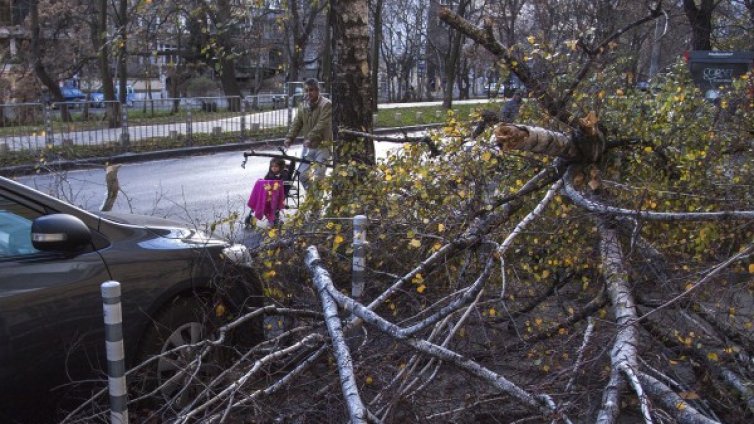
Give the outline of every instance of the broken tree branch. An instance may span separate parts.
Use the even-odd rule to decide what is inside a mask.
[[[649,395],[663,406],[666,412],[670,413],[679,423],[688,424],[719,424],[719,422],[706,417],[697,410],[663,383],[651,376],[640,372],[638,378]]]
[[[428,135],[417,137],[412,137],[405,134],[403,137],[399,137],[380,135],[346,129],[340,129],[339,133],[350,135],[356,137],[368,138],[369,139],[380,142],[401,143],[418,143],[425,144],[429,148],[431,157],[435,157],[440,155],[441,151]]]
[[[591,212],[604,215],[609,215],[628,216],[640,219],[669,222],[680,221],[715,221],[749,219],[754,219],[754,211],[730,211],[708,212],[656,212],[641,210],[626,209],[605,204],[588,198],[578,191],[572,184],[574,168],[572,165],[566,172],[564,190],[565,194],[577,205],[586,209]]]
[[[610,300],[617,327],[617,332],[610,355],[612,366],[611,377],[603,395],[603,406],[598,415],[597,422],[606,424],[616,422],[620,409],[620,392],[626,381],[622,378],[619,371],[627,369],[636,370],[637,364],[638,329],[636,325],[636,306],[629,284],[627,271],[625,269],[623,255],[618,236],[618,231],[601,218],[597,218],[597,223],[600,236],[600,249],[608,296]]]
[[[343,331],[335,302],[328,291],[327,286],[332,284],[329,272],[323,268],[316,246],[310,246],[307,250],[305,261],[319,294],[325,314],[325,320],[331,339],[339,373],[342,391],[349,411],[351,424],[366,423],[367,413],[359,393],[354,374],[353,364]]]
[[[343,308],[384,333],[403,342],[419,351],[457,367],[479,378],[516,399],[529,408],[544,415],[559,414],[555,409],[551,399],[546,395],[532,395],[501,375],[451,350],[425,340],[413,337],[403,337],[402,328],[388,321],[355,300],[341,293],[330,283],[325,286],[331,297]]]
[[[557,102],[547,90],[546,86],[537,79],[522,57],[513,56],[507,48],[496,40],[492,31],[491,25],[486,25],[486,28],[481,28],[474,25],[448,8],[443,6],[438,13],[440,19],[454,29],[462,33],[500,59],[505,61],[508,66],[531,92],[533,97],[539,99],[546,111],[552,116],[566,124],[570,124],[572,117],[564,108],[558,107]]]

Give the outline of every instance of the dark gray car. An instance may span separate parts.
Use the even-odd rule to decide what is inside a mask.
[[[106,386],[106,369],[100,284],[111,279],[121,282],[126,363],[131,366],[156,353],[167,351],[176,345],[195,342],[208,335],[212,328],[231,319],[246,307],[261,305],[261,288],[251,270],[248,252],[241,246],[210,238],[180,224],[154,218],[92,214],[0,176],[0,422],[52,422],[56,420],[51,408],[70,408],[75,402]],[[150,373],[154,385],[168,380],[177,373],[174,360],[156,360]],[[244,330],[245,337],[255,339],[262,337],[261,321],[256,321]],[[162,389],[166,397],[178,388],[167,385]]]

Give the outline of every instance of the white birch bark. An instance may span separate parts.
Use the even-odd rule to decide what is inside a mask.
[[[457,367],[479,378],[522,403],[525,406],[544,415],[549,415],[557,412],[550,398],[545,395],[532,395],[501,375],[451,350],[425,340],[412,337],[406,337],[404,331],[398,326],[389,322],[368,308],[340,292],[329,282],[325,287],[332,298],[343,308],[384,333],[403,342],[419,351]]]
[[[620,402],[620,393],[626,383],[619,370],[625,367],[636,370],[637,360],[638,330],[636,326],[637,315],[635,302],[629,286],[628,277],[623,262],[623,255],[616,229],[612,228],[602,219],[598,219],[598,225],[601,238],[600,244],[603,272],[607,286],[607,291],[615,318],[617,328],[617,332],[611,352],[611,358],[612,368],[610,380],[603,395],[603,406],[598,415],[597,422],[604,424],[614,423],[618,417]]]
[[[565,186],[564,187],[565,194],[577,205],[586,209],[591,212],[606,215],[629,216],[638,219],[669,222],[680,221],[704,221],[745,219],[744,220],[754,219],[754,211],[730,211],[708,212],[659,212],[640,210],[627,209],[609,205],[595,201],[586,197],[575,188],[572,183],[574,168],[571,166],[564,177]]]
[[[350,420],[351,424],[366,423],[367,413],[359,393],[354,374],[352,359],[343,332],[340,319],[337,313],[337,306],[327,288],[332,285],[331,278],[327,270],[322,267],[319,255],[315,246],[310,246],[307,250],[306,263],[319,294],[325,314],[325,322],[331,337],[334,352],[340,377],[341,388],[349,411]]]
[[[656,401],[663,406],[665,411],[672,415],[680,424],[719,424],[719,422],[707,417],[702,414],[662,382],[647,374],[643,373],[638,373],[638,377],[647,393]]]
[[[500,294],[501,301],[504,301],[504,297],[506,285],[505,261],[504,256],[514,239],[533,221],[540,216],[552,199],[562,186],[562,178],[553,184],[547,192],[543,199],[539,203],[527,216],[518,223],[514,229],[506,238],[497,249],[500,258],[501,268],[501,276],[502,282]]]

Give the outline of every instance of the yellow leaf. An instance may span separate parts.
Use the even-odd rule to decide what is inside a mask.
[[[681,411],[686,409],[687,406],[685,402],[681,401],[680,401],[676,403],[676,408]]]
[[[490,317],[495,317],[496,315],[496,309],[495,311],[494,307],[491,307],[488,312]]]
[[[438,242],[432,246],[432,250],[437,251],[441,249],[442,248],[442,244]]]
[[[535,320],[535,324],[538,326],[541,326],[543,322],[544,321],[540,318],[536,318]]]
[[[426,287],[424,284],[422,284],[416,288],[416,291],[421,294],[422,293],[425,291]]]
[[[440,232],[441,233],[445,231],[445,227],[444,224],[440,223],[439,225],[438,223],[438,232]]]
[[[548,277],[550,275],[550,271],[548,270],[543,270],[542,275],[542,277],[543,279]]]
[[[651,146],[648,146],[644,148],[644,152],[647,153],[652,153],[653,149]]]
[[[277,237],[278,231],[278,229],[273,228],[268,231],[268,236],[273,239]]]
[[[373,379],[372,376],[367,376],[365,380],[366,384],[370,385],[371,384],[373,383]]]
[[[714,352],[709,352],[707,356],[709,360],[714,361],[718,361],[718,355]]]
[[[531,44],[534,44],[536,40],[537,39],[533,36],[531,35],[527,37],[527,41]]]
[[[421,244],[420,240],[416,239],[412,239],[409,244],[409,245],[414,248],[418,248],[422,245]]]
[[[333,244],[333,250],[336,250],[345,240],[343,236],[339,234],[338,234],[334,237]]]
[[[750,274],[754,274],[754,263],[751,263],[750,265],[749,263],[748,270]]]
[[[482,155],[482,160],[486,162],[487,161],[488,161],[492,158],[492,154],[488,151],[485,151]]]

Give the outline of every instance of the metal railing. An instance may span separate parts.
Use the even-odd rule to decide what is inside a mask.
[[[0,104],[0,163],[3,155],[13,152],[23,152],[36,155],[51,151],[69,148],[83,150],[103,150],[120,152],[137,151],[146,148],[167,148],[200,144],[220,144],[237,142],[245,139],[276,135],[281,135],[290,124],[295,106],[301,98],[287,98],[283,95],[263,94],[255,96],[235,97],[207,97],[152,99],[135,100],[127,105],[122,105],[116,101],[95,102],[87,101],[42,103]]]

